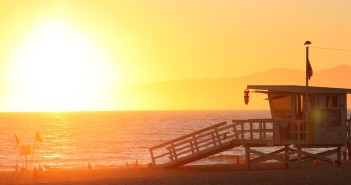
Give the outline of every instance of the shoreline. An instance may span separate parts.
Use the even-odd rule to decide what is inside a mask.
[[[200,165],[188,166],[172,169],[151,168],[143,167],[126,167],[106,169],[51,169],[44,171],[38,171],[31,170],[20,172],[0,171],[0,184],[50,184],[61,185],[86,184],[91,185],[114,184],[246,184],[250,185],[257,184],[318,184],[344,184],[348,184],[351,180],[351,161],[343,161],[344,166],[338,167],[325,163],[315,166],[312,162],[304,165],[300,168],[285,169],[283,163],[263,163],[252,166],[252,170],[246,170],[245,164],[213,165]]]

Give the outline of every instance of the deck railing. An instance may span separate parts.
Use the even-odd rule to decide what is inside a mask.
[[[235,128],[237,139],[241,139],[244,144],[265,144],[270,145],[277,144],[275,145],[288,144],[306,144],[310,142],[314,139],[313,130],[313,121],[300,120],[266,119],[250,119],[248,120],[233,120],[233,123],[237,124]]]
[[[276,124],[276,122],[271,119],[250,119],[248,120],[233,120],[234,126],[235,124],[234,128],[236,139],[240,140],[244,143],[253,143],[262,144],[262,142],[267,143],[269,143],[273,141],[274,129],[274,124]]]

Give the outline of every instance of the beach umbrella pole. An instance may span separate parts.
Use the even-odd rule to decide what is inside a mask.
[[[35,138],[33,146],[31,159],[30,164],[30,169],[32,164],[33,159],[35,146],[36,142],[36,140]]]
[[[16,134],[13,136],[15,136],[17,148],[18,148],[19,154],[21,158],[22,166],[24,169],[24,164],[23,159],[19,145],[20,140],[18,138]]]
[[[19,145],[17,144],[18,149],[20,157],[21,157],[22,167],[24,167],[23,157],[22,157]]]

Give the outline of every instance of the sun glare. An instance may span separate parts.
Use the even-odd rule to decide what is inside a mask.
[[[6,109],[10,110],[41,111],[57,111],[80,110],[104,110],[113,108],[113,103],[109,98],[114,87],[117,83],[117,72],[105,52],[87,35],[72,28],[67,23],[60,21],[49,21],[42,24],[32,31],[29,35],[13,52],[7,70],[7,78],[8,88],[6,101],[8,101]]]

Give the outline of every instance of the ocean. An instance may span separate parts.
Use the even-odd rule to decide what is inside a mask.
[[[127,164],[134,164],[136,160],[141,164],[147,164],[151,162],[150,154],[148,148],[197,130],[203,128],[225,121],[230,122],[235,119],[271,118],[269,110],[227,110],[225,111],[122,111],[100,112],[61,112],[39,113],[0,113],[1,126],[0,133],[0,171],[14,170],[17,163],[21,168],[24,157],[20,155],[15,136],[19,138],[19,145],[29,145],[34,146],[34,152],[25,157],[29,160],[28,167],[33,167],[39,164],[47,168],[82,168],[86,167],[88,163],[95,168],[109,168],[123,166]],[[196,164],[202,163],[209,164],[234,163],[232,156],[244,155],[244,150],[239,147],[196,162]],[[40,135],[43,142],[35,141],[37,131]]]

